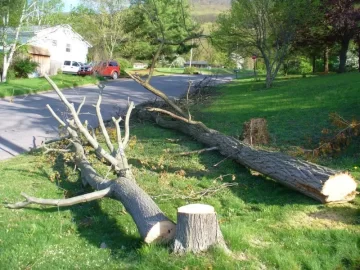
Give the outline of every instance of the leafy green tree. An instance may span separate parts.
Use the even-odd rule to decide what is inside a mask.
[[[6,82],[9,67],[13,59],[15,53],[18,47],[18,41],[20,32],[25,22],[32,14],[34,5],[36,4],[36,0],[0,0],[0,42],[0,48],[3,52],[3,57],[2,72],[1,81]]]
[[[96,33],[97,38],[95,41],[93,37],[93,39],[98,46],[106,50],[106,58],[113,59],[115,50],[126,40],[126,36],[123,30],[125,22],[124,20],[127,7],[127,2],[124,0],[84,0],[83,3],[83,10],[78,9],[78,11],[85,11],[85,14],[87,14],[87,22],[90,18],[93,20],[91,24],[94,28],[92,26],[92,31]],[[87,25],[82,27],[88,27]]]
[[[231,9],[228,13],[224,13],[219,16],[217,23],[217,28],[212,34],[215,43],[225,51],[234,52],[244,56],[256,55],[263,59],[266,69],[266,87],[270,88],[283,62],[285,57],[288,53],[291,42],[294,38],[296,31],[304,18],[308,17],[307,12],[308,5],[311,1],[274,0],[233,0]]]
[[[131,4],[130,8],[127,14],[125,29],[126,32],[131,34],[128,44],[131,44],[134,55],[138,55],[137,52],[144,58],[153,58],[150,70],[150,76],[148,77],[147,84],[150,80],[157,60],[161,55],[173,60],[176,54],[183,54],[190,50],[193,46],[187,44],[190,40],[204,36],[199,31],[198,25],[194,22],[190,14],[188,2],[184,0],[133,0]],[[140,53],[138,49],[144,49]]]

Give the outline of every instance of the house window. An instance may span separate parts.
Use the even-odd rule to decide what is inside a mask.
[[[71,52],[71,44],[66,44],[66,52]]]
[[[57,46],[57,40],[52,40],[52,46]]]

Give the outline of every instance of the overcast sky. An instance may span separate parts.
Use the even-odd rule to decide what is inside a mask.
[[[64,4],[64,11],[66,11],[66,12],[71,10],[73,6],[74,7],[77,6],[79,4],[80,0],[62,0]]]

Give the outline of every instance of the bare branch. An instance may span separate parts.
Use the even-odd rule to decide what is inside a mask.
[[[189,81],[189,85],[186,96],[187,105],[188,119],[190,122],[191,120],[191,115],[189,107],[189,93],[192,86],[192,81]]]
[[[66,199],[45,199],[28,196],[27,194],[23,193],[20,194],[24,197],[25,197],[26,201],[20,202],[13,204],[7,204],[6,207],[12,209],[17,209],[26,207],[28,205],[32,204],[47,205],[60,207],[69,206],[77,204],[91,201],[99,199],[109,195],[112,192],[111,187],[109,187],[102,190],[70,198]]]
[[[130,123],[129,125],[131,113],[134,108],[135,108],[134,103],[135,102],[130,102],[130,104],[128,108],[125,120],[125,134],[124,138],[123,143],[124,148],[126,148],[129,140],[130,134]]]
[[[114,122],[116,130],[117,136],[118,149],[122,149],[123,148],[123,144],[121,134],[120,126],[119,124],[122,119],[120,116],[119,119],[114,119],[116,118],[112,117],[112,121]],[[115,156],[116,156],[116,154],[112,154]]]
[[[60,124],[61,125],[65,127],[66,126],[65,122],[61,120],[59,116],[55,113],[49,104],[46,105],[46,106],[49,110],[52,115]]]
[[[166,95],[161,91],[155,88],[149,84],[147,83],[137,76],[135,76],[129,72],[127,70],[126,73],[134,80],[148,90],[157,96],[161,98],[168,104],[178,113],[182,116],[187,118],[187,114],[178,106],[171,100],[169,99],[167,95]]]
[[[195,39],[205,38],[209,38],[209,35],[201,34],[203,33],[199,33],[192,35],[181,40],[176,41],[172,40],[170,40],[158,39],[158,42],[167,45],[180,45],[186,43],[188,41]]]
[[[104,150],[99,144],[96,139],[93,138],[89,132],[83,125],[80,120],[74,107],[69,102],[53,81],[45,74],[44,76],[46,79],[57,93],[62,102],[65,104],[71,113],[75,122],[76,126],[83,135],[91,145],[94,149],[98,155],[99,155],[112,164],[117,171],[119,169],[117,160],[111,155]]]
[[[162,43],[160,44],[158,49],[153,57],[152,62],[150,67],[150,71],[148,77],[145,82],[146,84],[150,84],[149,83],[153,75],[155,69],[155,65],[157,60],[159,57],[161,52],[164,45],[164,43]]]
[[[100,128],[103,135],[105,139],[106,144],[108,148],[111,153],[114,151],[114,148],[112,144],[105,126],[104,123],[101,113],[100,104],[101,106],[102,96],[102,92],[104,88],[105,87],[98,87],[100,88],[100,92],[98,100],[96,106],[96,112],[98,119]]]
[[[190,124],[197,125],[201,126],[205,131],[210,132],[209,128],[207,127],[201,122],[189,120],[183,117],[177,115],[169,111],[163,109],[157,108],[146,108],[147,111],[154,112],[158,112],[169,115],[170,116],[175,119],[185,122]]]
[[[83,100],[79,106],[77,111],[77,115],[79,115],[82,108],[85,103],[86,99],[86,95],[85,97],[84,95]]]

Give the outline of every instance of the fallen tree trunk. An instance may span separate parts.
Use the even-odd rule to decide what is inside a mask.
[[[112,180],[106,180],[99,176],[86,159],[81,144],[75,144],[76,152],[76,163],[80,170],[84,185],[85,184],[89,184],[96,190],[110,187],[111,191],[106,195],[120,201],[124,206],[127,212],[130,214],[134,221],[141,237],[146,243],[159,242],[169,242],[174,238],[175,232],[175,223],[165,216],[164,214],[150,196],[138,186],[135,180],[122,177]]]
[[[140,118],[154,121],[161,127],[173,129],[180,131],[191,136],[200,142],[210,147],[217,147],[220,153],[233,160],[260,173],[268,176],[282,184],[298,191],[323,203],[339,203],[353,200],[356,195],[356,189],[357,185],[353,178],[346,172],[341,172],[322,166],[298,159],[276,152],[270,152],[253,148],[232,137],[211,129],[205,128],[201,125],[196,124],[177,119],[167,120],[162,117],[153,109],[142,109],[137,113]]]

